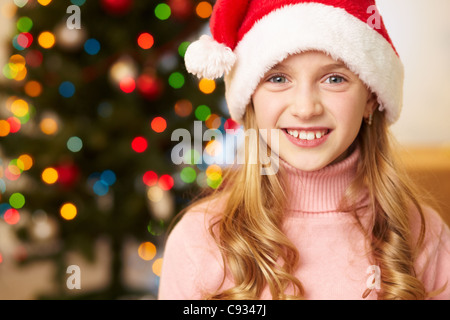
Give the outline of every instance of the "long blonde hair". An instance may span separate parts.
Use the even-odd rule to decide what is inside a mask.
[[[250,163],[249,158],[260,152],[258,144],[245,143],[246,163],[240,167],[226,170],[221,187],[199,200],[193,203],[182,212],[186,212],[201,202],[209,201],[226,195],[227,201],[220,218],[210,226],[210,232],[216,241],[222,255],[225,271],[222,284],[218,290],[205,295],[204,299],[259,299],[264,288],[268,287],[273,299],[302,299],[305,293],[301,281],[294,276],[301,254],[282,231],[282,226],[287,195],[287,189],[281,172],[271,175],[261,175],[261,162]],[[355,218],[361,228],[364,228],[358,219],[356,198],[358,200],[361,188],[366,188],[369,194],[373,219],[370,230],[364,229],[370,248],[372,257],[381,270],[381,289],[378,293],[378,299],[422,299],[426,297],[424,285],[417,277],[414,264],[425,236],[425,220],[418,193],[396,162],[392,149],[387,122],[382,112],[375,112],[372,126],[363,123],[356,141],[361,151],[356,177],[348,189],[342,203],[343,208],[354,213]],[[411,205],[416,208],[421,220],[421,225],[418,237],[413,236],[409,225],[410,219]],[[253,108],[250,104],[246,111],[244,129],[257,128]],[[235,282],[233,287],[224,289],[223,285],[228,275]]]

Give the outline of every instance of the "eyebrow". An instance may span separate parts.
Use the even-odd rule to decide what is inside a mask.
[[[349,70],[347,66],[343,63],[339,62],[335,63],[332,63],[324,65],[319,68],[320,71],[323,72],[327,70],[336,69],[344,69]],[[290,68],[292,67],[286,65],[282,63],[280,63],[269,69],[272,71],[282,71],[286,72],[292,69]]]
[[[324,70],[337,69],[347,69],[348,71],[348,67],[343,63],[339,62],[338,63],[334,63],[330,64],[320,67],[320,70]]]

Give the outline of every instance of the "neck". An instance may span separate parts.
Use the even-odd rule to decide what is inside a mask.
[[[292,166],[280,158],[280,163],[284,174],[288,189],[288,199],[287,210],[291,212],[322,213],[320,212],[335,212],[340,211],[340,205],[346,191],[356,175],[357,165],[360,155],[359,148],[355,148],[346,158],[338,162],[334,162],[326,167],[316,171],[309,172],[300,170]]]

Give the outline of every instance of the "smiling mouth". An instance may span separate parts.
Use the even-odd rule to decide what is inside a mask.
[[[314,130],[312,129],[306,130],[286,129],[281,129],[284,131],[288,134],[295,138],[302,140],[312,141],[313,140],[320,139],[325,136],[329,134],[331,131],[330,129],[318,129]]]

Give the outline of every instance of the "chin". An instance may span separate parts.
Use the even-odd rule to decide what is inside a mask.
[[[324,160],[319,161],[314,159],[310,159],[309,160],[307,156],[300,156],[293,159],[289,157],[282,158],[289,164],[293,167],[302,171],[311,172],[320,170],[327,166],[327,162],[322,161]]]

